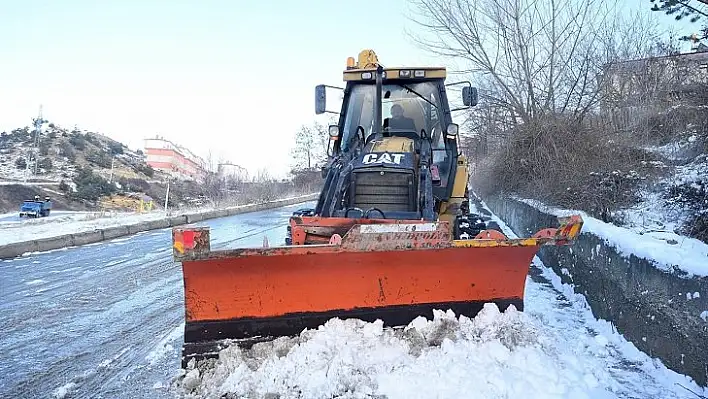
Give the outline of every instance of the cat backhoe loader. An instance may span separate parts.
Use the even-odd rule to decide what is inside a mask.
[[[543,229],[530,238],[511,239],[470,213],[467,161],[458,149],[458,126],[452,121],[452,111],[477,105],[477,91],[467,82],[453,84],[462,88],[462,106],[452,110],[448,103],[445,68],[425,67],[383,68],[372,50],[364,50],[357,59],[349,58],[343,76],[345,83],[338,123],[329,127],[329,161],[324,171],[324,186],[314,209],[301,209],[290,218],[285,245],[210,251],[208,228],[173,228],[174,259],[182,263],[185,298],[185,325],[183,367],[192,358],[211,357],[226,344],[250,345],[259,341],[300,334],[304,329],[316,328],[331,318],[356,318],[368,321],[380,319],[388,326],[404,326],[419,316],[431,317],[433,309],[451,310],[472,317],[488,302],[496,303],[502,311],[511,305],[522,311],[525,283],[531,261],[541,245],[568,245],[579,235],[583,220],[578,216],[559,218],[559,227]],[[327,91],[334,87],[321,85],[316,88],[316,114],[327,113]]]

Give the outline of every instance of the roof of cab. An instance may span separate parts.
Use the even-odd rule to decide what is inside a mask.
[[[395,67],[393,68],[384,68],[384,78],[388,80],[393,79],[410,80],[433,79],[446,79],[446,69],[443,67]],[[375,80],[375,75],[376,69],[371,68],[363,69],[355,69],[344,70],[343,75],[343,81],[371,81]]]

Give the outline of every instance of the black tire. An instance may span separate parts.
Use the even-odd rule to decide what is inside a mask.
[[[285,241],[285,245],[292,245],[292,236],[291,227],[289,224],[286,228],[286,234]]]
[[[469,191],[468,187],[466,187],[464,195],[464,200],[461,205],[460,210],[462,215],[465,216],[469,215],[470,210],[469,197]]]
[[[487,228],[487,226],[483,219],[477,215],[469,214],[471,215],[460,215],[456,217],[454,228],[454,236],[456,240],[474,239],[475,236]]]
[[[302,208],[293,212],[292,216],[314,216],[315,214],[315,209],[313,208]],[[286,230],[286,232],[285,245],[292,245],[292,234],[291,227],[288,223]]]

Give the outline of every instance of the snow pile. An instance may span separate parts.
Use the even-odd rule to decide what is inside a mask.
[[[384,328],[380,321],[369,323],[352,319],[344,320],[332,319],[315,330],[306,330],[297,337],[284,337],[245,349],[231,346],[221,351],[218,358],[190,365],[173,387],[177,394],[186,398],[388,398],[456,398],[469,397],[492,398],[691,398],[708,393],[689,378],[669,370],[659,361],[648,356],[622,337],[610,323],[594,318],[583,295],[576,293],[538,259],[534,258],[533,267],[542,271],[541,282],[527,278],[524,314],[511,307],[502,313],[495,305],[489,304],[473,319],[435,310],[432,321],[419,317],[401,329]],[[492,214],[493,219],[509,237],[517,237],[502,221]]]
[[[589,356],[578,356],[572,352],[573,346],[558,345],[558,339],[543,328],[537,321],[511,307],[501,314],[494,304],[487,304],[473,320],[461,315],[458,319],[452,312],[435,311],[432,322],[419,317],[403,329],[384,328],[381,321],[370,323],[352,319],[346,320],[332,319],[316,330],[306,330],[297,338],[281,338],[272,342],[258,344],[249,350],[243,350],[234,345],[223,350],[218,359],[207,361],[188,371],[180,386],[184,397],[249,397],[274,398],[377,397],[396,398],[467,397],[473,393],[477,397],[493,398],[502,397],[546,398],[561,397],[590,398],[616,397],[606,388],[613,386],[612,379],[604,364]]]
[[[77,384],[73,382],[70,382],[58,388],[53,391],[53,397],[57,399],[62,399],[67,398],[70,394],[77,386]]]
[[[166,357],[166,356],[174,351],[173,343],[182,338],[183,330],[184,332],[185,323],[183,322],[172,330],[169,334],[165,336],[145,358],[150,366],[155,366]]]
[[[593,233],[614,247],[622,254],[626,256],[633,255],[654,262],[658,268],[668,271],[683,271],[689,276],[708,276],[708,245],[699,240],[664,231],[643,233],[601,221],[581,211],[571,210],[564,210],[547,206],[539,201],[520,198],[515,198],[543,212],[559,216],[565,216],[573,214],[580,214],[584,220],[583,231]]]

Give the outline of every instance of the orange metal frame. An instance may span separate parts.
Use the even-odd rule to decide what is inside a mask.
[[[582,228],[583,222],[580,216],[575,215],[568,217],[559,217],[560,228],[546,228],[527,238],[510,239],[497,230],[484,230],[473,240],[452,240],[448,222],[425,222],[408,220],[360,219],[310,217],[291,217],[290,222],[292,231],[293,245],[261,248],[244,248],[222,251],[210,251],[209,228],[173,228],[173,256],[176,261],[230,257],[310,254],[314,252],[352,252],[372,250],[383,251],[456,247],[499,247],[555,245],[568,245],[578,236]],[[422,232],[367,234],[361,234],[362,226],[373,225],[383,226],[388,225],[413,226],[433,223],[436,227],[434,232]],[[340,236],[335,240],[331,239],[335,235]]]
[[[290,222],[293,245],[326,244],[330,242],[330,239],[335,233],[341,237],[345,236],[355,225],[376,224],[412,224],[421,223],[421,221],[415,220],[375,219],[365,219],[326,217],[291,217]]]
[[[526,246],[505,249],[493,248],[464,248],[452,247],[422,251],[336,252],[329,248],[322,248],[308,253],[300,250],[281,256],[259,256],[227,257],[183,262],[186,314],[186,322],[224,320],[248,317],[274,317],[303,312],[322,312],[414,304],[478,301],[491,301],[495,299],[523,298],[526,274],[537,247]]]

